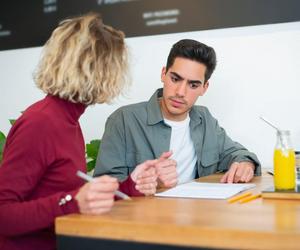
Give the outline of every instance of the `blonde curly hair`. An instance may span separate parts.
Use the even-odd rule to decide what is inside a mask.
[[[127,54],[127,50],[124,39],[124,33],[104,24],[99,14],[93,13],[69,19],[63,20],[54,31],[44,47],[43,54],[36,71],[34,78],[37,86],[46,93],[52,95],[68,100],[75,103],[81,103],[87,105],[98,103],[110,102],[115,97],[119,95],[129,80],[127,76],[128,63]]]

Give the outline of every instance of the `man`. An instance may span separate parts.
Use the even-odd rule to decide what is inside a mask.
[[[227,171],[220,181],[226,183],[249,182],[255,174],[261,174],[260,164],[256,156],[241,145],[231,140],[210,113],[206,107],[194,105],[199,96],[203,96],[209,87],[209,80],[216,66],[216,55],[214,49],[197,41],[185,39],[174,44],[169,54],[166,67],[162,67],[161,80],[164,88],[156,91],[149,101],[123,107],[114,112],[107,120],[105,131],[102,139],[101,152],[98,157],[94,176],[108,174],[123,180],[134,170],[137,165],[146,164],[151,164],[155,166],[157,172],[159,185],[163,187],[172,187],[179,183],[186,182],[198,177]]]

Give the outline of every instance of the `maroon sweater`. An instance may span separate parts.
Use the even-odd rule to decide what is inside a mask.
[[[78,119],[85,110],[85,106],[81,104],[76,104],[48,95],[46,98],[30,106],[16,122],[9,133],[5,147],[2,164],[0,168],[0,249],[12,250],[17,249],[55,249],[54,219],[58,216],[79,212],[77,202],[73,199],[60,207],[57,203],[69,193],[74,197],[84,182],[76,176],[77,169],[86,172],[85,151],[84,141]],[[141,195],[134,187],[134,183],[130,178],[120,184],[120,190],[130,195]]]

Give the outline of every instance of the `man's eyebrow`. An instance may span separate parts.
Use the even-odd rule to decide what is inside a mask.
[[[199,85],[203,83],[201,80],[189,80],[187,81],[191,84],[199,84]],[[185,79],[177,73],[175,72],[169,72],[180,80],[181,80]]]
[[[191,84],[198,84],[198,85],[202,84],[202,81],[198,80],[189,80],[187,81]]]
[[[181,80],[185,79],[184,78],[175,72],[170,72],[171,74]]]

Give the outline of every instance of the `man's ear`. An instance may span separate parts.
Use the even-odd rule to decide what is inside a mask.
[[[166,75],[166,67],[163,67],[161,73],[161,81],[164,82]]]
[[[209,81],[207,81],[203,84],[203,88],[201,90],[200,96],[203,96],[206,92],[209,86]]]

